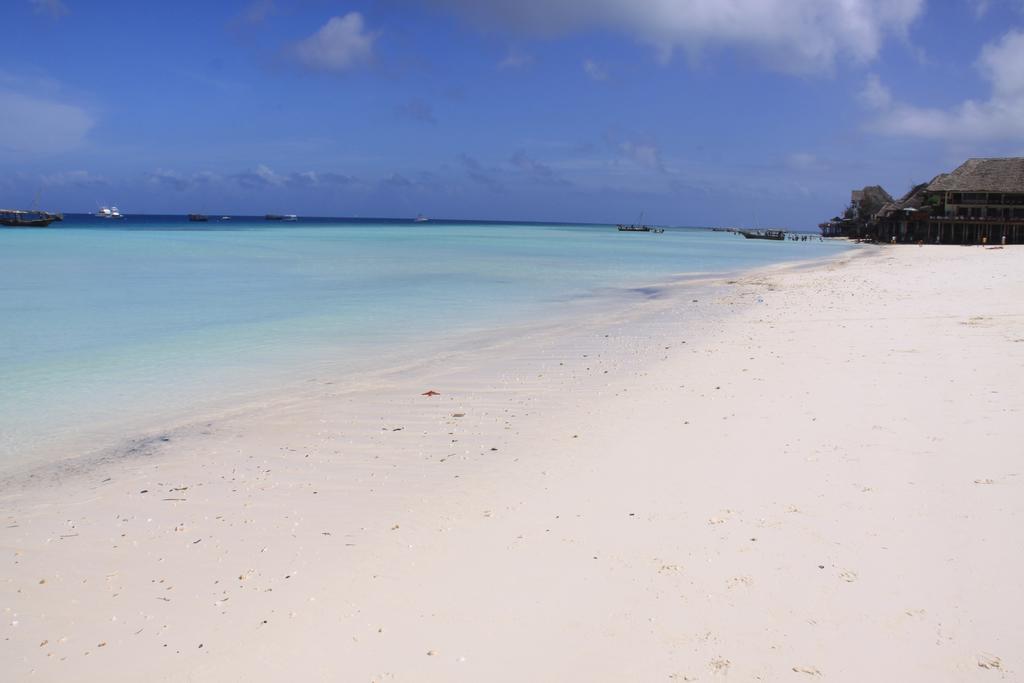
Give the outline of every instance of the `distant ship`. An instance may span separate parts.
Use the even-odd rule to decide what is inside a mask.
[[[230,221],[232,217],[228,216],[221,216],[220,219],[222,221]]]
[[[282,220],[286,221],[293,222],[298,220],[298,216],[294,214],[290,214],[283,216]]]
[[[265,214],[264,219],[270,221],[297,221],[298,219],[297,215],[293,214],[282,215],[278,214]]]
[[[121,219],[123,217],[117,206],[111,207],[101,207],[94,215],[97,217],[111,219]]]
[[[644,212],[642,211],[636,224],[617,224],[617,230],[621,232],[642,232],[659,234],[664,233],[664,228],[653,227],[643,223],[642,221]]]
[[[191,222],[206,222],[209,220],[208,216],[201,214],[188,214],[188,220]]]
[[[427,222],[429,221],[429,218],[428,218],[422,214],[418,214],[414,220],[414,222],[418,223]]]

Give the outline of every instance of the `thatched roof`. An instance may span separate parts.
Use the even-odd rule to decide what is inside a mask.
[[[928,191],[983,192],[1008,193],[1024,193],[1024,157],[1011,157],[1009,158],[973,158],[968,160],[950,174],[940,175],[928,185]]]
[[[862,196],[862,201],[867,201],[877,203],[883,203],[886,201],[892,201],[892,196],[879,185],[867,186],[860,191]]]
[[[922,183],[914,186],[904,195],[898,200],[894,200],[886,203],[874,214],[876,218],[880,218],[885,217],[895,212],[909,209],[915,211],[920,210],[924,204],[925,193],[935,180],[930,183]]]

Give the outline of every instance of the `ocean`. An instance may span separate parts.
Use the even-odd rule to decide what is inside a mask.
[[[628,305],[653,285],[696,274],[729,273],[780,262],[820,258],[847,248],[837,242],[774,242],[743,239],[733,234],[693,228],[668,228],[664,234],[620,233],[613,226],[443,221],[304,219],[292,224],[250,217],[196,224],[171,216],[134,217],[113,221],[81,215],[43,229],[0,229],[0,473],[73,455],[136,435],[136,431],[299,385],[313,376],[339,378],[406,362],[473,337],[535,322],[553,322],[580,311]]]

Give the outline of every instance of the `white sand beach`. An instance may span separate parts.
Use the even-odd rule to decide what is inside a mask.
[[[762,271],[725,282],[674,287],[626,315],[555,332],[539,331],[360,387],[327,378],[309,394],[161,434],[107,458],[9,480],[0,491],[0,655],[4,680],[74,681],[751,681],[992,681],[1024,678],[1024,342],[1024,248],[884,246],[860,249],[815,266]]]

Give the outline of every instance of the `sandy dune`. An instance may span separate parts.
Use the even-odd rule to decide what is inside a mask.
[[[0,653],[5,680],[76,681],[190,680],[497,681],[690,681],[694,680],[989,681],[1024,678],[1024,518],[1024,249],[883,247],[812,267],[763,271],[726,282],[671,287],[625,314],[531,333],[358,387],[322,380],[316,392],[156,436],[98,460],[6,482],[1,492]]]

